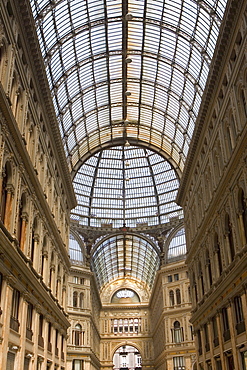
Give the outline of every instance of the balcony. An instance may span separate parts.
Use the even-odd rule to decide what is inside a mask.
[[[38,345],[43,348],[44,348],[44,338],[40,335],[38,335]]]
[[[230,330],[228,329],[223,332],[223,337],[225,342],[229,340],[230,340]]]
[[[31,329],[30,328],[26,328],[26,338],[30,340],[32,340],[33,333]]]
[[[14,318],[16,317],[11,316],[10,321],[10,328],[17,332],[19,332],[19,328],[20,324],[18,320],[19,319]]]
[[[241,333],[245,332],[245,323],[246,322],[242,321],[236,324],[236,328],[237,334],[241,334]]]
[[[215,337],[213,341],[214,345],[214,347],[220,346],[219,345],[219,340],[218,336],[216,337]]]
[[[47,344],[47,348],[49,352],[52,352],[52,343],[48,342]]]

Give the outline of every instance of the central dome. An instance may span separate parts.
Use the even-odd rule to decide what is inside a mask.
[[[179,184],[179,180],[175,170],[167,160],[153,151],[144,148],[127,145],[102,150],[87,160],[80,168],[74,178],[73,182],[78,204],[72,213],[72,219],[78,220],[81,225],[96,227],[103,227],[110,226],[114,228],[126,227],[153,226],[169,222],[172,217],[182,216],[182,210],[175,202],[176,197]]]

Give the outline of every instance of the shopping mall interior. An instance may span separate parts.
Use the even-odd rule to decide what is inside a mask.
[[[1,0],[0,5],[0,370],[247,370],[247,160],[247,0]]]

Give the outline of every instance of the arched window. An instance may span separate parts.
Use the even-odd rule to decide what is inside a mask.
[[[179,321],[175,321],[173,325],[172,332],[172,342],[176,343],[180,343],[184,340],[183,335],[183,329],[180,325]]]
[[[83,335],[84,333],[82,332],[82,328],[80,324],[76,324],[75,327],[73,334],[73,343],[74,345],[79,346],[83,345],[83,338],[84,340]]]
[[[1,213],[0,212],[1,219],[4,223],[7,229],[9,225],[8,225],[10,217],[8,210],[8,209],[11,210],[10,202],[11,202],[12,195],[10,191],[8,189],[9,184],[10,186],[12,174],[11,167],[9,163],[6,163],[5,167],[2,173],[2,184],[1,199],[1,203],[0,207]]]
[[[172,289],[169,293],[170,302],[170,306],[174,306],[175,302],[174,297],[174,292]]]
[[[73,307],[77,307],[78,301],[78,294],[75,290],[73,293]]]
[[[215,233],[214,242],[214,246],[215,252],[217,259],[217,263],[219,274],[220,275],[222,274],[222,270],[223,270],[221,254],[220,245],[218,235],[219,234]]]
[[[233,260],[235,256],[235,251],[233,235],[232,228],[230,221],[230,218],[228,214],[226,214],[225,219],[225,229],[226,237],[228,241],[229,250],[230,254],[231,261],[233,261]]]
[[[239,191],[238,200],[239,214],[242,220],[244,233],[245,239],[245,244],[247,241],[247,209],[246,205],[245,196],[244,192],[242,188],[240,188]]]
[[[181,294],[180,289],[176,289],[176,302],[177,304],[181,304]]]
[[[203,296],[205,292],[204,287],[204,280],[202,268],[201,263],[199,263],[199,268],[198,266],[200,280],[201,290],[202,296]]]
[[[192,284],[194,295],[195,301],[197,304],[198,300],[198,296],[197,287],[197,283],[195,278],[195,274],[193,272],[192,281],[193,286]]]
[[[212,280],[212,273],[211,262],[209,252],[207,248],[206,253],[206,266],[208,278],[209,286],[209,290],[211,286],[213,281]]]

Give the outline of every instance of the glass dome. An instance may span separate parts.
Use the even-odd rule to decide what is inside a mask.
[[[179,179],[174,169],[169,162],[158,154],[150,150],[133,146],[117,146],[109,149],[105,149],[99,152],[90,158],[81,166],[73,180],[75,190],[78,204],[72,213],[72,219],[79,220],[81,225],[97,227],[104,226],[111,226],[114,228],[119,228],[124,226],[131,227],[136,227],[145,225],[152,226],[167,223],[173,217],[182,216],[182,209],[175,202],[176,197],[179,184]]]

